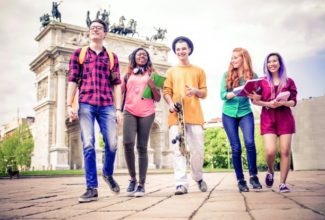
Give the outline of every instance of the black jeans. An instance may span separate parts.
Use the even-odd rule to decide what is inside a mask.
[[[146,175],[148,166],[148,161],[147,146],[151,127],[155,118],[155,114],[145,117],[141,117],[135,116],[125,110],[124,114],[123,131],[123,142],[125,153],[125,157],[129,173],[132,178],[136,178],[135,163],[135,155],[134,153],[135,139],[137,136],[137,149],[139,157],[139,184],[144,184],[146,179]]]

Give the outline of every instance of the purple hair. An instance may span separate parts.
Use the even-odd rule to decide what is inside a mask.
[[[267,65],[268,61],[271,56],[277,56],[280,65],[279,72],[279,81],[278,90],[276,91],[280,92],[281,91],[283,87],[285,87],[287,80],[287,76],[286,69],[282,56],[278,53],[269,53],[265,59],[264,66],[264,73],[268,82],[268,83],[271,88],[271,93],[272,99],[275,98],[275,94],[274,85],[272,74],[268,69]]]

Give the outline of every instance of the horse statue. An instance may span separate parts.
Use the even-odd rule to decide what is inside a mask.
[[[63,1],[58,2],[60,3],[54,2],[52,2],[52,15],[53,19],[59,20],[60,23],[61,21],[61,14],[58,9],[58,7],[61,3]]]
[[[135,31],[134,27],[135,28],[134,24],[135,22],[135,20],[134,19],[130,19],[127,24],[122,33],[122,35],[127,36],[125,35],[132,34],[132,37]]]
[[[113,33],[118,34],[122,34],[124,30],[124,21],[126,20],[124,16],[121,16],[119,19],[119,23],[118,25],[114,24],[112,25],[111,30],[110,32]]]
[[[88,9],[87,13],[86,22],[88,29],[90,27],[91,21],[90,16],[90,12]]]
[[[134,20],[132,28],[133,32],[132,31],[132,36],[133,38],[134,34],[137,34],[139,37],[139,33],[136,31],[137,21]]]
[[[157,34],[153,35],[150,39],[150,41],[158,41],[156,40],[161,39],[162,42],[165,38],[165,33],[166,35],[167,31],[166,29],[157,28],[159,29],[154,28],[156,31],[157,29]]]
[[[108,12],[105,8],[103,12],[101,15],[101,19],[107,26],[108,29],[109,27],[110,22],[109,19],[109,14],[110,16],[109,10]]]
[[[50,19],[50,15],[47,13],[45,14],[44,15],[40,17],[40,21],[42,25],[42,27],[46,27],[50,22],[51,20]]]

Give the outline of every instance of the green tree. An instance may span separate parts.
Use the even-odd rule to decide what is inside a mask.
[[[231,168],[232,167],[231,158],[231,151],[228,151],[229,147],[228,140],[225,132],[223,128],[209,128],[205,130],[205,150],[204,165],[205,167],[220,168],[228,168],[228,162]]]
[[[33,138],[29,129],[27,125],[21,125],[16,129],[12,135],[4,139],[0,144],[0,172],[5,173],[7,166],[11,166],[13,170],[17,169],[17,166],[22,167],[30,167],[31,163],[31,155],[34,147],[34,143]]]
[[[205,152],[204,165],[205,167],[220,168],[228,168],[228,158],[230,162],[230,167],[233,167],[231,158],[232,156],[228,139],[225,132],[223,128],[209,128],[205,130]],[[256,124],[255,127],[255,141],[257,157],[257,165],[260,170],[265,170],[266,168],[265,153],[265,149],[264,145],[263,138],[260,134],[260,125]],[[242,148],[242,155],[243,165],[246,170],[248,167],[246,153],[246,149],[244,144],[243,137],[241,130],[239,128],[240,137]],[[228,148],[230,152],[228,157],[228,150]],[[279,161],[278,155],[276,161]]]

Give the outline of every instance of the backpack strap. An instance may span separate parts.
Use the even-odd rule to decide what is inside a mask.
[[[84,61],[88,47],[89,46],[84,46],[86,47],[82,47],[82,48],[79,55],[79,64],[82,65]]]
[[[110,65],[109,70],[110,68],[111,72],[114,66],[114,56],[112,52],[108,50],[105,51],[108,53]]]
[[[81,50],[80,54],[79,55],[79,64],[82,65],[84,61],[88,47],[89,46],[84,46],[86,47],[82,47]],[[112,70],[114,66],[114,55],[111,51],[107,50],[106,51],[108,55],[110,64],[109,68],[112,72]]]

